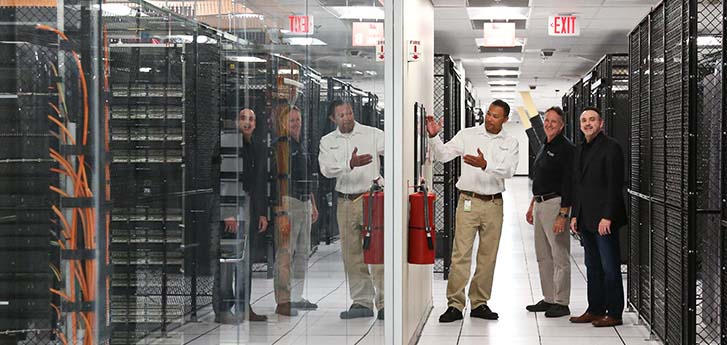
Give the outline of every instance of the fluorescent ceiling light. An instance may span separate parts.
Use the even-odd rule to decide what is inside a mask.
[[[382,7],[366,6],[334,6],[330,7],[327,7],[331,10],[341,19],[360,19],[381,20],[385,20],[385,13]]]
[[[353,73],[357,75],[363,75],[364,73],[358,70],[355,70]]]
[[[289,44],[290,45],[312,46],[316,46],[325,45],[327,44],[319,39],[310,37],[290,37],[288,38],[284,38],[284,42]]]
[[[376,76],[377,74],[377,72],[372,70],[371,70],[364,72],[368,75],[372,76]]]
[[[515,46],[524,46],[526,42],[526,38],[517,38],[516,36],[515,41]],[[478,47],[484,47],[485,45],[485,39],[483,38],[475,38],[476,43]]]
[[[139,67],[139,72],[143,73],[147,73],[151,72],[152,68],[150,67],[141,67],[140,69]]]
[[[524,20],[528,19],[529,13],[529,8],[525,7],[504,7],[500,6],[498,7],[471,7],[467,8],[468,13],[470,20]]]
[[[355,67],[355,65],[350,63],[342,63],[342,66],[346,68],[351,68]]]
[[[513,87],[491,87],[490,90],[492,92],[514,92],[517,90]]]
[[[518,64],[522,62],[522,59],[511,56],[496,56],[494,57],[490,57],[482,58],[482,62],[486,64]]]
[[[250,13],[237,13],[232,15],[235,17],[240,18],[255,19],[264,20],[264,15],[260,14]]]
[[[513,87],[518,85],[518,83],[517,81],[497,80],[492,80],[494,81],[489,81],[488,84],[492,86],[513,86]]]
[[[267,61],[265,60],[257,57],[251,56],[228,56],[227,59],[231,61],[239,62],[258,63],[262,63]]]
[[[169,41],[174,42],[192,43],[194,40],[194,36],[190,35],[171,35],[167,37]],[[198,35],[197,38],[197,43],[204,44],[204,43],[208,43],[212,44],[217,43],[217,41],[208,37],[204,35]]]
[[[518,76],[520,71],[502,69],[500,70],[493,70],[485,71],[486,76]]]
[[[697,41],[697,45],[700,46],[721,46],[721,38],[716,36],[698,36]]]

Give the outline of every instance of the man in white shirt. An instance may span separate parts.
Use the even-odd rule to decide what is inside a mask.
[[[366,265],[363,260],[363,244],[361,232],[363,221],[363,193],[369,191],[373,182],[380,180],[380,165],[379,156],[384,155],[384,132],[378,129],[355,122],[353,111],[350,104],[339,100],[334,100],[329,107],[328,113],[331,120],[337,125],[337,129],[323,137],[320,142],[319,161],[321,173],[328,178],[336,178],[337,206],[337,219],[340,232],[344,266],[353,303],[349,309],[340,314],[341,319],[348,319],[373,316],[373,307],[378,310],[378,319],[383,319],[384,313],[383,265]]]
[[[477,255],[475,273],[470,285],[469,292],[470,303],[472,308],[470,316],[493,320],[499,316],[486,305],[490,296],[503,219],[503,206],[502,193],[505,189],[505,179],[512,177],[516,170],[519,159],[518,141],[503,130],[503,123],[508,120],[510,106],[502,100],[496,100],[490,104],[486,115],[484,126],[466,128],[457,133],[448,143],[444,144],[437,134],[442,126],[441,122],[437,123],[432,116],[427,116],[427,130],[429,134],[429,143],[435,160],[446,162],[461,156],[464,162],[461,175],[456,186],[460,192],[456,214],[456,225],[450,271],[447,290],[448,310],[438,318],[440,322],[451,322],[462,319],[462,312],[466,306],[465,288],[470,276],[471,259],[475,235],[479,234],[479,247]]]

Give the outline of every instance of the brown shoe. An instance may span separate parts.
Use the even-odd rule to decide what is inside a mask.
[[[256,314],[252,309],[251,306],[249,306],[248,316],[249,321],[254,322],[263,322],[267,321],[267,316],[263,315]]]
[[[287,302],[289,303],[282,303],[277,305],[275,312],[277,314],[287,316],[296,316],[298,315],[298,311],[292,308],[292,307],[291,303]]]
[[[592,322],[593,326],[598,327],[612,327],[620,325],[624,324],[623,323],[622,319],[617,319],[613,317],[609,316],[605,316],[601,318],[593,321]]]
[[[603,318],[603,316],[597,316],[592,314],[588,312],[586,312],[580,316],[574,317],[569,318],[569,321],[573,323],[591,323],[596,320]]]

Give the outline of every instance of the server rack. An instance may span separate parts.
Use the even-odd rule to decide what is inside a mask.
[[[448,279],[455,226],[455,217],[458,193],[455,185],[461,169],[459,160],[454,160],[447,163],[433,162],[433,189],[437,196],[435,203],[435,226],[437,230],[436,237],[436,256],[434,268],[434,272],[443,274],[444,279]],[[445,54],[435,54],[434,69],[434,114],[436,122],[444,117],[444,127],[441,135],[445,142],[451,140],[461,127],[462,110],[460,105],[461,89],[461,78],[455,68],[454,62],[450,56]]]
[[[0,135],[0,258],[5,263],[0,270],[0,328],[4,329],[0,344],[45,344],[61,342],[66,339],[75,339],[86,344],[107,342],[106,314],[93,314],[106,303],[105,296],[109,268],[103,258],[106,254],[106,195],[104,191],[106,154],[102,144],[106,134],[103,129],[104,68],[92,62],[101,58],[103,47],[92,24],[100,18],[89,10],[89,3],[84,1],[69,1],[58,7],[28,7],[10,4],[0,8],[0,58],[0,120],[3,124]],[[99,322],[79,324],[78,319],[95,317]],[[88,221],[79,222],[81,214]]]
[[[630,237],[629,302],[651,327],[653,334],[668,344],[727,344],[727,331],[724,316],[725,281],[724,180],[724,75],[722,71],[724,58],[724,4],[720,2],[667,0],[658,5],[630,34],[630,88],[632,122],[631,137],[631,181],[630,185],[632,225],[635,229]]]

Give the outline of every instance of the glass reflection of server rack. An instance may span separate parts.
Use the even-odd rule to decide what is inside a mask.
[[[218,129],[208,124],[218,122],[219,56],[215,45],[175,43],[166,44],[121,42],[111,45],[111,149],[113,154],[111,192],[114,203],[111,231],[112,237],[112,258],[114,269],[111,311],[114,328],[112,343],[132,343],[157,331],[164,335],[175,325],[182,324],[187,316],[195,321],[198,309],[211,303],[212,287],[212,258],[210,236],[198,236],[208,232],[209,202],[212,191],[212,152],[219,135]]]
[[[443,273],[444,279],[448,279],[454,233],[457,191],[455,185],[460,173],[460,160],[453,160],[447,163],[433,162],[433,192],[437,195],[435,201],[435,226],[437,230],[436,247],[436,255],[434,271]],[[437,122],[444,117],[444,126],[441,133],[443,141],[446,142],[453,138],[460,129],[462,113],[460,101],[461,93],[461,78],[455,68],[454,62],[449,55],[436,54],[434,65],[434,96],[433,103],[434,109],[433,114]]]
[[[305,86],[302,99],[300,100],[304,124],[302,130],[302,139],[306,148],[306,153],[312,156],[309,161],[314,165],[309,168],[317,184],[320,179],[320,172],[318,164],[318,159],[319,143],[322,136],[317,128],[321,114],[321,110],[326,106],[320,102],[322,77],[318,72],[308,67],[303,67],[303,82]],[[322,229],[319,221],[311,225],[311,254],[315,251],[318,245],[323,238]],[[320,196],[317,187],[313,189],[316,195],[316,204],[319,208],[324,199]]]
[[[478,120],[478,115],[475,108],[476,106],[476,101],[472,94],[471,86],[473,85],[471,83],[468,79],[466,82],[467,87],[465,89],[465,127],[473,127],[482,124]]]

